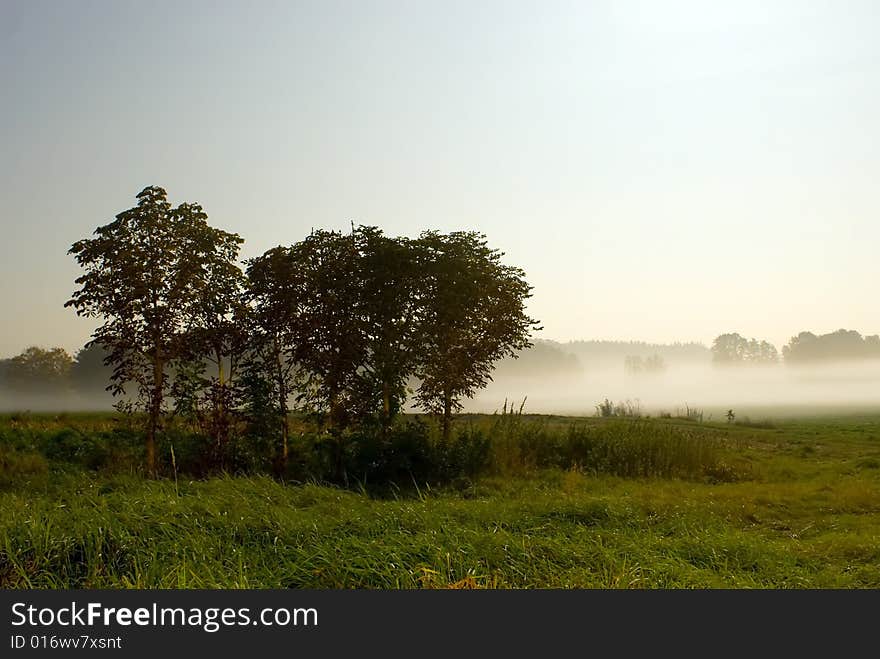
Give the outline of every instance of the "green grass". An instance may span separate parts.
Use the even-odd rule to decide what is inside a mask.
[[[880,417],[864,416],[776,421],[771,424],[701,424],[675,419],[652,419],[626,425],[614,420],[553,417],[465,417],[458,423],[492,433],[492,461],[481,476],[443,487],[421,485],[389,499],[317,484],[284,484],[262,476],[146,481],[127,460],[127,449],[93,464],[69,447],[45,458],[47,446],[64,431],[115,439],[107,418],[98,417],[0,419],[0,588],[418,588],[423,587],[880,588]],[[68,433],[61,440],[76,446]]]

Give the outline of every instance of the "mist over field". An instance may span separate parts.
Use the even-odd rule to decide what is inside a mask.
[[[665,344],[601,341],[559,343],[537,339],[535,347],[522,352],[518,359],[504,359],[496,365],[492,381],[472,399],[462,400],[464,413],[492,413],[501,410],[506,402],[518,409],[525,399],[523,412],[535,414],[595,415],[600,401],[630,405],[643,415],[671,414],[684,416],[689,408],[704,413],[704,420],[724,420],[727,411],[732,408],[739,419],[756,419],[876,410],[880,405],[880,359],[833,359],[807,364],[792,364],[779,361],[771,364],[719,365],[713,362],[709,348],[697,343]],[[109,371],[93,370],[81,386],[43,387],[24,392],[0,388],[0,411],[66,412],[110,410],[117,400],[104,390]],[[634,372],[626,361],[634,357],[647,363],[653,357],[663,362],[658,370]],[[410,397],[408,411],[417,412]]]
[[[597,404],[606,398],[616,403],[629,401],[640,406],[642,413],[654,415],[665,412],[684,415],[687,407],[700,409],[714,420],[722,420],[727,410],[732,408],[739,418],[750,414],[753,418],[805,415],[835,411],[857,411],[880,405],[880,359],[856,363],[843,361],[810,366],[786,366],[717,367],[708,362],[672,365],[661,373],[627,374],[622,365],[601,364],[575,372],[538,375],[500,375],[474,399],[466,402],[464,411],[489,413],[500,410],[506,398],[517,406],[527,397],[524,412],[580,415],[594,415]]]

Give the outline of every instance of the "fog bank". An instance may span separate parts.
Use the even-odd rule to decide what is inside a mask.
[[[501,409],[505,399],[519,403],[527,397],[524,411],[536,413],[595,415],[597,403],[603,400],[639,402],[644,414],[683,411],[686,406],[701,408],[718,420],[720,413],[732,408],[739,415],[758,414],[773,416],[807,415],[833,409],[872,410],[880,412],[880,360],[856,362],[842,362],[805,366],[776,365],[770,366],[718,367],[710,363],[673,365],[658,373],[627,373],[620,365],[586,368],[577,373],[542,376],[499,376],[473,400],[466,401],[465,411],[489,413]]]

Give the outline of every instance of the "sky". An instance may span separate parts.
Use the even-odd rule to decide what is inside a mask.
[[[482,231],[535,286],[528,311],[542,322],[541,338],[711,342],[717,334],[734,331],[781,345],[800,330],[879,332],[880,226],[880,5],[872,1],[822,2],[807,0],[534,1],[171,2],[0,0],[0,308],[3,314],[0,356],[14,355],[28,345],[61,346],[74,353],[88,338],[95,324],[64,308],[79,273],[68,247],[134,204],[136,194],[149,184],[165,187],[172,202],[201,202],[214,225],[244,236],[243,258],[301,239],[312,227],[346,229],[350,222],[377,225],[391,235],[416,235],[425,229]]]

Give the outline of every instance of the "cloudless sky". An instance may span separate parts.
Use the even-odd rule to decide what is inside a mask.
[[[245,258],[302,238],[312,227],[347,228],[350,222],[379,225],[391,234],[415,235],[426,228],[482,230],[535,287],[529,311],[543,322],[545,339],[601,338],[709,341],[729,330],[782,344],[800,330],[880,332],[880,4],[869,0],[840,2],[799,0],[552,2],[476,1],[169,2],[0,0],[0,356],[13,355],[28,345],[62,346],[73,352],[86,341],[94,325],[63,308],[79,270],[66,250],[135,202],[135,195],[149,184],[165,186],[172,202],[198,201],[216,226],[243,234]]]

